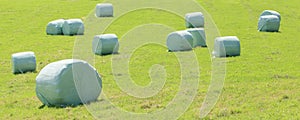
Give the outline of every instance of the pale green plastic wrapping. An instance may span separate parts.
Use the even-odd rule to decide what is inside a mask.
[[[12,71],[14,74],[23,73],[31,71],[35,71],[36,69],[36,58],[34,52],[22,52],[20,53],[16,53],[12,55]]]
[[[49,35],[62,35],[63,34],[62,29],[62,27],[64,23],[64,19],[60,19],[56,20],[49,22],[46,28],[46,33]]]
[[[236,56],[240,56],[240,43],[239,39],[235,36],[227,36],[225,37],[220,37],[216,38],[214,45],[214,49],[213,54],[215,57],[219,57]]]
[[[100,3],[102,4],[97,4],[96,7],[96,16],[99,17],[113,17],[113,11],[114,13],[113,6],[113,5],[109,3]]]
[[[43,68],[36,78],[36,92],[37,96],[42,103],[48,106],[74,106],[78,105],[82,103],[87,103],[91,102],[96,101],[101,92],[102,82],[101,78],[97,72],[96,69],[86,62],[81,60],[69,59],[68,60],[64,60],[48,64],[47,66]]]
[[[261,16],[270,15],[274,15],[278,17],[279,19],[280,20],[281,20],[281,16],[279,12],[272,10],[265,10],[261,13],[260,18]]]
[[[102,55],[118,53],[119,47],[118,37],[114,34],[105,34],[101,35],[98,35],[94,37],[92,44],[92,48],[94,53],[98,55]]]
[[[189,13],[185,15],[186,27],[187,28],[197,28],[204,27],[204,20],[205,22],[204,17],[204,15],[200,12],[196,12],[192,13]]]
[[[68,19],[70,20],[65,20],[63,26],[62,25],[63,34],[66,35],[83,35],[84,33],[84,24],[82,20],[80,19]]]
[[[171,33],[170,33],[167,38],[167,44],[166,42],[169,51],[183,51],[192,50],[193,42],[193,38],[192,34],[186,31],[179,31]]]
[[[273,15],[264,15],[266,16],[261,16],[258,23],[258,29],[259,31],[274,32],[278,32],[280,27],[280,20],[277,16]]]
[[[204,47],[208,46],[206,44],[206,39],[205,30],[202,28],[190,28],[192,29],[187,29],[187,32],[191,33],[193,37],[193,47],[202,46],[200,47]]]

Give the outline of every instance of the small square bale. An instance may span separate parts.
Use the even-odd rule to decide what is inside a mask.
[[[16,53],[12,55],[12,68],[13,70],[11,71],[15,74],[16,74],[35,71],[36,69],[36,58],[34,52],[19,52],[21,53]]]
[[[204,15],[200,12],[196,12],[192,13],[189,13],[185,15],[186,27],[187,28],[197,28],[204,27],[204,20],[205,22],[204,17]]]
[[[63,34],[62,29],[62,27],[64,23],[64,19],[60,19],[56,20],[49,22],[46,28],[46,31],[47,35],[62,35]]]
[[[236,56],[240,56],[240,43],[239,39],[235,36],[227,36],[225,37],[217,37],[215,40],[214,46],[214,50],[213,54],[215,57],[219,57]]]
[[[70,20],[65,20],[62,28],[64,36],[65,35],[83,35],[84,33],[84,24],[82,20],[80,19],[68,19]]]
[[[100,3],[102,4],[97,4],[96,7],[96,16],[99,17],[113,17],[113,11],[114,13],[113,6],[113,5],[109,3]]]
[[[169,51],[172,52],[181,51],[185,51],[192,50],[193,42],[193,38],[192,34],[186,31],[175,31],[177,32],[173,32],[168,35],[167,40],[167,44],[166,42]]]
[[[202,28],[190,28],[192,29],[187,29],[187,32],[191,33],[193,37],[193,47],[201,46],[202,47],[207,47],[206,43],[206,39],[205,30]]]
[[[113,54],[118,53],[119,47],[118,37],[114,34],[104,34],[100,35],[96,35],[93,40],[92,45],[93,49],[92,47],[94,53],[98,55],[102,55]]]
[[[280,27],[280,20],[277,16],[273,15],[263,15],[265,16],[261,16],[258,23],[258,29],[259,31],[270,32],[278,32]]]

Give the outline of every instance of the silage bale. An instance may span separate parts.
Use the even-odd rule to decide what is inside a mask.
[[[205,30],[202,28],[190,28],[192,29],[187,29],[187,32],[191,33],[193,37],[193,47],[202,46],[200,47],[204,47],[208,46],[206,44],[206,39]]]
[[[102,4],[97,4],[96,7],[96,16],[99,17],[113,17],[113,11],[114,13],[113,6],[113,5],[109,3],[100,3]]]
[[[63,34],[66,35],[83,35],[84,33],[84,24],[82,20],[80,19],[68,19],[70,20],[65,20],[63,26],[62,25]]]
[[[169,51],[183,51],[192,50],[193,42],[193,38],[192,34],[186,31],[178,31],[176,32],[170,33],[167,38],[167,44],[166,42]]]
[[[56,20],[49,22],[46,28],[46,31],[47,35],[62,35],[63,34],[62,29],[62,27],[64,23],[64,19],[60,19]]]
[[[240,43],[239,39],[235,36],[228,36],[224,37],[219,37],[215,39],[214,48],[214,50],[213,55],[217,57],[221,57],[234,56],[239,56],[240,54]]]
[[[36,58],[34,52],[22,52],[20,53],[16,53],[12,55],[12,69],[13,69],[12,71],[14,74],[23,73],[31,71],[35,71],[36,69]]]
[[[100,55],[113,54],[118,52],[119,46],[118,37],[114,34],[105,34],[101,35],[96,35],[93,40],[92,47],[94,48],[92,48],[94,53],[98,55]]]
[[[265,10],[261,13],[260,18],[261,16],[270,15],[274,15],[278,17],[279,19],[280,20],[281,20],[281,16],[279,12],[272,10]]]
[[[200,12],[195,12],[193,13],[189,13],[185,15],[186,27],[187,28],[197,28],[204,27],[204,20],[205,22],[203,14]]]
[[[265,16],[261,16],[258,23],[258,29],[259,31],[274,32],[278,32],[280,27],[280,20],[277,16],[273,15],[263,15]]]
[[[82,103],[87,103],[96,101],[101,92],[102,86],[102,82],[101,78],[95,68],[86,62],[81,60],[71,59],[63,60],[51,63],[44,67],[41,71],[36,78],[36,92],[37,96],[42,103],[48,106],[74,106],[78,105]]]

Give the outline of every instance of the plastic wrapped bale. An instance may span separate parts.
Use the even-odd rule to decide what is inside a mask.
[[[94,37],[92,44],[92,48],[94,53],[98,55],[102,55],[118,53],[119,47],[118,37],[114,34],[105,34],[101,35],[98,35]]]
[[[113,11],[114,13],[113,9],[113,5],[109,3],[103,3],[101,4],[97,4],[96,7],[96,16],[99,17],[113,17]]]
[[[280,20],[277,16],[273,15],[264,15],[266,16],[261,16],[258,23],[258,29],[259,31],[272,32],[278,32],[280,27]]]
[[[187,32],[191,33],[193,37],[193,47],[202,46],[200,47],[204,47],[208,46],[206,44],[206,39],[205,30],[202,28],[190,28],[192,29],[187,29]]]
[[[36,92],[37,96],[42,103],[48,106],[56,106],[60,107],[71,106],[75,106],[83,103],[83,104],[91,102],[96,101],[100,94],[102,86],[102,82],[101,78],[95,68],[86,62],[81,60],[70,59],[60,61],[51,63],[44,67],[41,71],[36,78]]]
[[[25,72],[34,71],[36,70],[36,58],[34,52],[22,52],[20,53],[16,53],[12,55],[12,69],[14,70],[12,70],[14,74],[25,73]]]
[[[195,28],[204,27],[204,20],[205,22],[203,14],[200,12],[193,12],[195,13],[190,13],[186,14],[185,18],[186,24],[186,28]]]
[[[47,35],[62,35],[63,34],[62,29],[62,27],[64,23],[64,19],[61,19],[57,20],[49,22],[46,28],[46,31]]]
[[[68,19],[70,20],[65,20],[63,26],[62,25],[63,34],[66,35],[83,35],[84,33],[84,25],[82,20],[80,19]]]
[[[213,55],[217,57],[221,57],[234,56],[239,56],[240,54],[240,43],[239,39],[235,36],[229,36],[225,37],[220,37],[216,38],[214,45],[214,50]]]
[[[193,42],[193,38],[192,34],[186,31],[179,31],[171,33],[170,33],[167,38],[167,43],[166,43],[168,48],[170,52],[179,51],[183,51],[192,50]]]
[[[279,19],[280,20],[281,20],[281,16],[279,12],[272,10],[265,10],[261,13],[260,18],[261,16],[270,15],[274,15],[278,17]]]

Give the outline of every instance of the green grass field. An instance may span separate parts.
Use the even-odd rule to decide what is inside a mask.
[[[241,48],[242,52],[240,57],[226,58],[226,78],[223,91],[216,105],[205,119],[300,119],[299,109],[300,105],[300,58],[299,49],[300,27],[299,0],[282,1],[266,0],[197,0],[211,15],[222,36],[238,36],[241,42]],[[35,95],[35,78],[41,69],[48,64],[59,60],[72,58],[76,36],[47,36],[45,32],[46,25],[49,21],[61,18],[85,18],[101,0],[28,0],[24,1],[16,0],[0,0],[0,11],[0,65],[0,77],[0,119],[93,119],[93,115],[89,113],[85,106],[61,108],[52,108],[46,107],[39,109],[42,104]],[[163,109],[176,94],[180,80],[180,70],[174,54],[166,52],[166,48],[156,45],[145,45],[134,52],[130,62],[130,72],[134,81],[139,85],[145,86],[150,82],[148,71],[153,64],[160,64],[165,66],[167,73],[165,86],[160,93],[153,97],[145,99],[139,99],[129,96],[120,90],[113,79],[111,68],[111,56],[95,56],[95,67],[101,75],[103,80],[103,89],[114,104],[128,111],[143,113]],[[170,14],[162,13],[156,10],[147,9],[131,13],[121,18],[104,32],[109,33],[115,33],[121,37],[133,25],[143,21],[150,22],[156,21],[167,24],[178,30],[184,29],[184,20],[175,17]],[[193,50],[197,54],[201,72],[198,93],[188,110],[179,119],[199,119],[199,111],[210,83],[211,73],[211,60],[209,50],[204,48],[197,48]],[[17,75],[12,74],[11,61],[11,54],[24,51],[34,51],[37,58],[37,72]],[[276,33],[256,32],[259,13],[266,9],[271,9],[281,12],[282,18],[280,32]],[[174,17],[174,21],[170,22],[163,18]],[[164,16],[160,18],[157,14]]]

